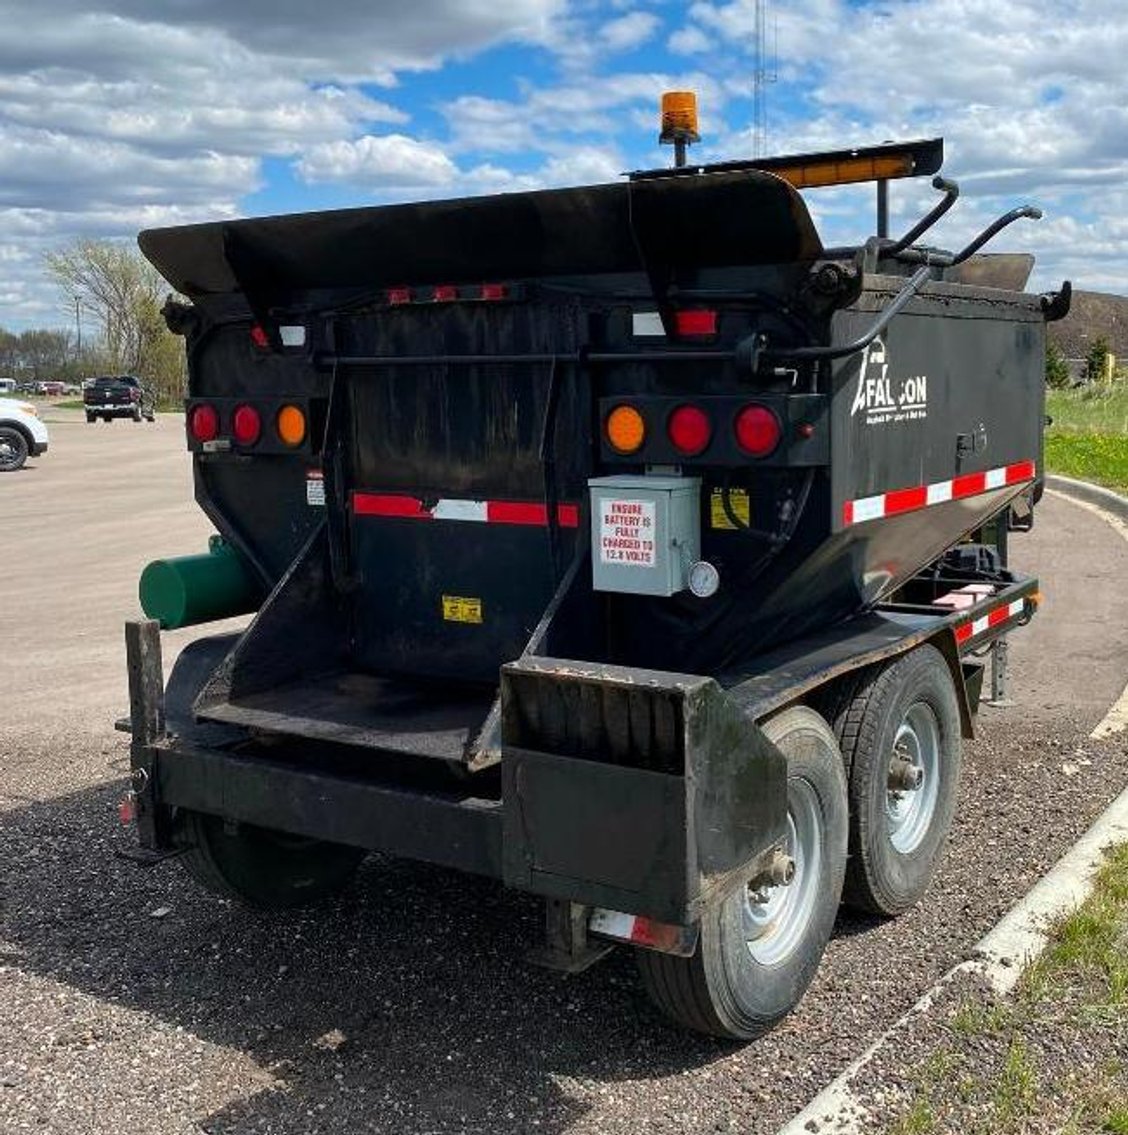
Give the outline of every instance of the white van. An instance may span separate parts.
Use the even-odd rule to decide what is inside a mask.
[[[11,394],[15,392],[17,384],[15,378],[0,378],[0,396]]]

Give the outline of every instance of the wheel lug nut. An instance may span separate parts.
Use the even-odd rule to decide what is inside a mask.
[[[923,781],[924,773],[923,768],[900,756],[896,756],[890,764],[887,786],[890,791],[914,791],[919,789]]]

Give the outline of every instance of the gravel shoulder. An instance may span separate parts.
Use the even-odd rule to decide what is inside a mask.
[[[740,1048],[681,1034],[649,1008],[625,951],[575,980],[527,968],[522,953],[537,941],[538,904],[481,879],[373,856],[340,901],[298,914],[262,916],[240,910],[194,890],[175,863],[145,871],[114,857],[131,839],[114,817],[126,765],[126,746],[111,724],[126,702],[120,625],[135,609],[136,576],[147,558],[201,549],[209,528],[189,499],[188,467],[175,418],[154,426],[53,424],[52,451],[12,485],[0,481],[0,522],[46,518],[5,583],[4,628],[21,649],[0,659],[6,718],[0,738],[0,1131],[217,1133],[500,1132],[774,1131],[942,975],[1057,858],[1128,780],[1128,747],[1120,736],[1093,743],[1087,733],[1119,694],[1128,675],[1128,629],[1108,617],[1113,582],[1126,578],[1128,547],[1091,515],[1048,497],[1032,536],[1015,540],[1016,565],[1040,573],[1048,603],[1031,626],[1013,638],[1013,709],[983,711],[979,738],[968,746],[960,812],[945,869],[924,905],[891,924],[844,915],[815,984],[798,1011],[770,1036]],[[166,660],[189,635],[166,640]]]

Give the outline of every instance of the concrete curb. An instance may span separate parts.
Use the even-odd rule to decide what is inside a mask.
[[[822,1091],[803,1110],[779,1130],[778,1135],[809,1135],[814,1131],[831,1130],[837,1135],[862,1135],[873,1130],[873,1120],[851,1086],[853,1080],[881,1051],[915,1020],[929,1010],[950,983],[962,974],[980,976],[999,994],[1011,992],[1025,970],[1047,946],[1047,924],[1075,908],[1087,897],[1108,845],[1128,841],[1128,791],[1127,787],[1048,873],[974,946],[972,958],[959,964],[943,975],[919,1000]],[[1097,485],[1051,474],[1046,478],[1048,489],[1099,515],[1128,541],[1128,499]],[[1105,737],[1128,726],[1128,688],[1091,735],[1095,738]]]
[[[1122,521],[1128,524],[1128,499],[1113,491],[1091,483],[1059,475],[1050,474],[1045,477],[1047,487],[1059,493],[1091,504],[1114,515]]]
[[[1074,909],[1087,897],[1108,845],[1128,841],[1128,788],[1108,807],[1063,858],[1034,886],[974,948],[974,957],[950,969],[917,1002],[782,1129],[777,1135],[809,1135],[814,1131],[831,1130],[837,1135],[863,1135],[874,1130],[873,1120],[850,1085],[859,1072],[915,1019],[929,1010],[946,987],[961,974],[982,976],[1000,995],[1011,991],[1025,969],[1046,948],[1048,923]]]

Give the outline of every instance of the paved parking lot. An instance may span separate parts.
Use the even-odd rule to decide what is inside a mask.
[[[294,915],[252,915],[195,890],[174,863],[145,871],[113,856],[131,840],[115,819],[126,766],[126,741],[111,726],[126,704],[120,623],[136,611],[136,579],[149,558],[204,549],[210,526],[190,499],[190,468],[179,419],[88,426],[73,412],[52,411],[52,450],[20,473],[0,477],[0,526],[6,549],[0,579],[0,1132],[238,1133],[772,1131],[910,1004],[1050,865],[1128,778],[1124,739],[1094,743],[1086,736],[1128,679],[1128,627],[1109,612],[1115,582],[1126,578],[1128,547],[1089,513],[1047,498],[1034,535],[1016,538],[1017,565],[1042,575],[1045,612],[1013,642],[1015,708],[983,711],[979,740],[970,745],[960,815],[943,875],[922,907],[892,924],[844,915],[815,985],[798,1011],[770,1036],[742,1048],[681,1034],[650,1010],[625,950],[578,979],[563,979],[526,967],[522,953],[537,940],[537,903],[451,871],[373,857],[339,902]],[[165,636],[166,659],[196,633],[191,630]]]

